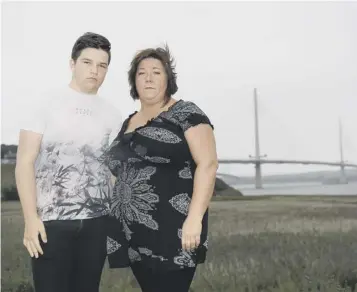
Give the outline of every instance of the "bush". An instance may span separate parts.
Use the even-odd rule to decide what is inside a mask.
[[[5,188],[1,190],[1,199],[5,201],[17,201],[19,200],[18,191],[17,193],[17,188],[14,186],[6,188]]]

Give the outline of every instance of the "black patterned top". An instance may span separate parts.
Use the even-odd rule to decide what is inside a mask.
[[[202,223],[201,243],[199,247],[193,251],[189,252],[182,250],[181,238],[183,224],[188,214],[188,208],[193,194],[193,181],[196,165],[191,155],[184,133],[188,128],[204,123],[213,127],[208,118],[201,109],[191,102],[180,100],[146,124],[129,133],[125,133],[131,118],[136,112],[132,114],[124,121],[122,129],[108,151],[109,167],[117,178],[111,204],[110,229],[107,243],[109,264],[111,268],[124,267],[138,261],[154,269],[162,268],[166,270],[179,269],[186,267],[192,267],[205,261],[208,241],[207,233],[208,211],[204,215]]]

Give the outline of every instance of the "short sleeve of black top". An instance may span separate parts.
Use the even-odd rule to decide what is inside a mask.
[[[111,204],[111,222],[107,246],[110,268],[123,267],[139,261],[143,264],[154,269],[172,270],[195,266],[205,261],[208,244],[208,210],[204,216],[202,222],[201,245],[196,249],[189,252],[182,250],[181,240],[182,234],[182,226],[188,214],[188,209],[192,196],[196,165],[190,152],[184,133],[190,128],[200,124],[206,124],[213,127],[209,119],[199,107],[192,102],[180,100],[167,110],[134,131],[129,133],[125,133],[131,117],[136,113],[131,115],[124,121],[122,129],[108,151],[107,155],[110,169],[117,178],[114,188]]]

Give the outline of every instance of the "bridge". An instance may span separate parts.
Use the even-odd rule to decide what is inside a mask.
[[[258,164],[256,163],[265,164],[270,164],[268,163],[275,164],[302,164],[309,165],[307,164],[317,165],[338,166],[342,166],[341,162],[328,162],[320,161],[298,160],[292,160],[270,159],[221,159],[220,158],[219,163],[224,164]],[[342,164],[346,167],[352,167],[357,168],[357,164],[347,163]]]
[[[219,164],[255,164],[255,188],[259,189],[263,188],[262,183],[262,179],[261,164],[293,164],[316,165],[336,166],[340,167],[340,183],[347,183],[347,180],[344,169],[347,167],[357,168],[357,164],[351,163],[347,163],[344,159],[343,153],[342,132],[342,127],[341,120],[339,120],[339,141],[340,157],[340,161],[322,161],[300,160],[274,159],[267,159],[266,155],[260,156],[259,135],[258,108],[257,94],[257,90],[255,87],[254,92],[254,106],[255,128],[255,156],[249,156],[249,159],[218,159]]]

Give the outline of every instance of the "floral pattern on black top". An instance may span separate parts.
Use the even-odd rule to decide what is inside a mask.
[[[151,268],[158,269],[172,270],[195,266],[205,261],[208,244],[208,209],[203,217],[202,224],[201,242],[198,248],[192,251],[184,251],[181,244],[182,226],[187,216],[193,192],[193,182],[196,166],[189,149],[184,133],[188,129],[199,124],[207,124],[213,127],[209,119],[199,107],[192,102],[179,100],[166,111],[130,133],[125,133],[130,120],[134,113],[126,119],[120,132],[105,155],[112,174],[117,177],[112,198],[110,212],[112,222],[109,234],[108,255],[110,268],[123,267],[125,263],[129,264],[139,261]]]

